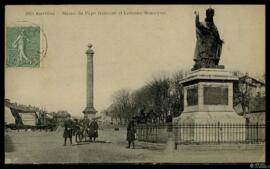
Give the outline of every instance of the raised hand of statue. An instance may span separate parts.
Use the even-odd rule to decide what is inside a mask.
[[[219,42],[220,44],[224,44],[224,40],[220,39]]]

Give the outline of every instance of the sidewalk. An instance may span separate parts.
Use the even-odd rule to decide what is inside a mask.
[[[205,151],[209,151],[226,150],[265,150],[265,145],[264,143],[262,144],[218,144],[210,145],[212,144],[206,145],[208,144],[202,145],[204,144],[198,145],[177,145],[177,150],[188,150]]]
[[[153,150],[160,150],[155,152],[144,161],[149,161],[159,163],[218,163],[244,163],[261,162],[265,162],[265,144],[227,144],[205,145],[179,145],[177,150],[174,149],[174,144],[173,139],[169,140],[167,144],[149,143],[142,142],[138,142],[138,145],[150,148]]]

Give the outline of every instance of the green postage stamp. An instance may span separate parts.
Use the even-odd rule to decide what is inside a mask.
[[[40,27],[38,26],[9,26],[11,27],[7,27],[6,33],[7,43],[6,50],[7,48],[6,55],[7,55],[6,59],[6,63],[7,67],[40,67],[40,44]]]

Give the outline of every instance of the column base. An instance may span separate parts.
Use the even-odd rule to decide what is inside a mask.
[[[86,116],[90,119],[95,118],[97,111],[97,109],[96,111],[94,107],[87,107],[83,110],[82,114],[83,112],[85,118]]]

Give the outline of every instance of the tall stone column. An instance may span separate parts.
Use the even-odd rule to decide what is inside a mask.
[[[87,59],[87,71],[86,76],[87,74],[86,86],[87,90],[86,97],[87,95],[86,102],[86,107],[83,112],[84,116],[86,116],[90,119],[94,117],[95,117],[97,111],[95,110],[94,105],[94,94],[93,87],[94,87],[93,83],[94,79],[93,68],[93,59],[94,51],[92,49],[92,44],[89,44],[88,46],[88,50],[86,51]]]

